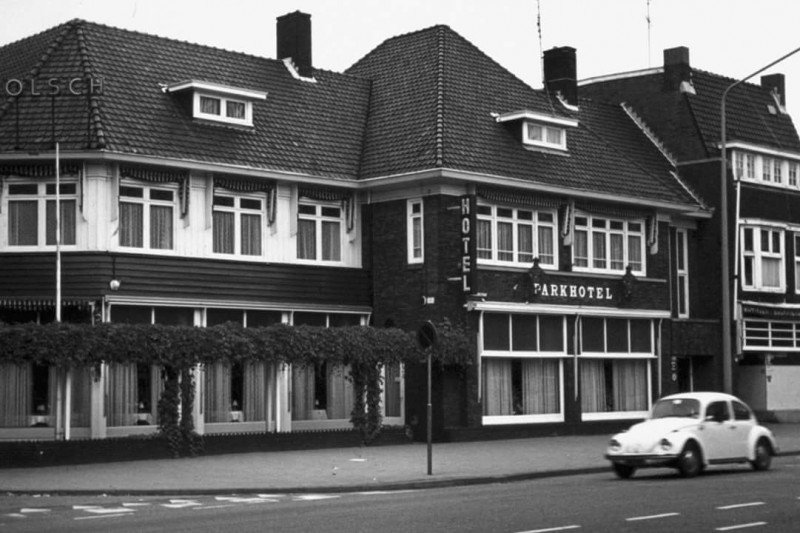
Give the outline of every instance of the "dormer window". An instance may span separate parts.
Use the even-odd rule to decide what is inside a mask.
[[[267,93],[263,92],[210,83],[191,80],[170,85],[165,88],[165,92],[174,93],[180,93],[184,91],[191,91],[192,97],[192,114],[193,118],[249,127],[253,127],[253,102],[266,99]]]
[[[578,127],[578,120],[566,117],[559,117],[526,110],[503,114],[494,115],[497,122],[504,123],[515,128],[517,135],[521,135],[521,142],[526,148],[562,151],[567,151],[567,127]]]

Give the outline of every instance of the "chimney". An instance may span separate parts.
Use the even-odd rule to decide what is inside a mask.
[[[304,77],[312,77],[311,15],[297,11],[277,18],[277,58],[282,60],[287,58],[291,58],[300,75]]]
[[[552,94],[559,92],[568,104],[578,106],[578,97],[576,59],[576,50],[571,47],[557,47],[544,52],[544,78],[545,88]]]
[[[664,59],[664,89],[670,91],[681,90],[683,82],[691,84],[691,68],[689,58],[689,49],[686,47],[675,47],[677,48],[665,49],[663,53]]]
[[[766,90],[770,92],[776,92],[778,100],[781,106],[785,107],[786,103],[785,92],[785,75],[777,72],[776,74],[766,75],[761,77],[761,86]]]

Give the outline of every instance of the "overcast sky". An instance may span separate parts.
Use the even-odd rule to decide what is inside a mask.
[[[800,47],[800,0],[581,0],[93,0],[0,0],[0,45],[12,42],[75,18],[266,57],[275,57],[275,17],[297,10],[312,14],[313,66],[341,72],[389,37],[441,24],[448,25],[533,88],[541,88],[541,51],[557,46],[571,46],[577,49],[578,75],[580,79],[662,65],[664,48],[688,46],[693,67],[739,79]],[[764,73],[783,72],[787,77],[787,107],[796,125],[800,127],[800,52]],[[751,79],[757,84],[761,75]]]

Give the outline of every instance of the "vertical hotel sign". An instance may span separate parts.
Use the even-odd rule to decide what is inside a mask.
[[[461,197],[460,202],[460,237],[461,241],[460,252],[461,257],[460,264],[460,271],[462,287],[462,291],[467,294],[472,294],[475,284],[475,273],[476,241],[475,235],[476,219],[476,199],[475,195],[466,195]]]

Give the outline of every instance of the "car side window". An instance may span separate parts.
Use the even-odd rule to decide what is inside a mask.
[[[727,403],[723,401],[719,401],[717,402],[713,402],[709,404],[706,410],[706,416],[708,419],[710,417],[715,421],[721,422],[731,419],[728,410]]]
[[[732,402],[734,415],[735,420],[750,420],[751,414],[749,408],[740,402],[736,401]]]

